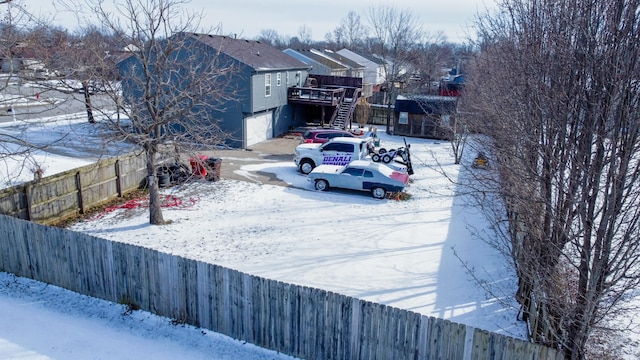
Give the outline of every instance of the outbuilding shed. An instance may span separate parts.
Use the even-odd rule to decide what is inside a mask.
[[[395,101],[394,110],[394,134],[405,136],[440,139],[450,139],[455,130],[458,97],[427,95],[399,95]]]

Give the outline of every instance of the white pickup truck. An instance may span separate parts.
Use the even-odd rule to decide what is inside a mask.
[[[322,164],[345,165],[354,160],[364,160],[369,154],[369,150],[372,145],[372,138],[360,138],[336,137],[327,142],[322,144],[316,143],[304,143],[297,146],[295,150],[294,161],[302,174],[308,174],[317,166]]]

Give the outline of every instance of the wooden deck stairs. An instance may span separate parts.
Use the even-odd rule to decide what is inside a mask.
[[[361,94],[361,89],[355,89],[351,97],[343,97],[338,105],[335,110],[329,123],[329,127],[334,128],[344,129],[350,124]]]

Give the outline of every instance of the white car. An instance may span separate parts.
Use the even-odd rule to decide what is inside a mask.
[[[355,160],[364,160],[369,154],[373,139],[369,138],[336,137],[322,144],[316,143],[307,143],[298,145],[295,150],[294,161],[301,173],[308,174],[317,166],[324,164],[339,165],[345,165]]]
[[[341,166],[337,165],[321,165],[314,168],[308,175],[308,180],[313,182],[315,190],[325,191],[332,187],[363,191],[370,191],[373,197],[377,199],[382,199],[386,197],[387,192],[399,192],[403,191],[409,180],[409,175],[405,172],[397,171],[382,163],[362,160],[355,160],[346,165]]]

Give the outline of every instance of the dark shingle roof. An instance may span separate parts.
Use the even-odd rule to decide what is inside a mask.
[[[385,61],[377,57],[366,53],[362,53],[351,50],[354,53],[370,61],[379,65],[385,65]]]
[[[324,65],[333,70],[344,70],[348,68],[348,67],[332,59],[313,52],[310,50],[306,50],[301,49],[297,50],[293,50],[300,54],[316,62]]]
[[[270,45],[253,40],[237,39],[226,36],[202,34],[193,33],[189,35],[193,38],[257,70],[299,69],[307,69],[310,67],[301,61],[286,54]]]
[[[364,66],[360,64],[355,61],[348,58],[338,53],[332,51],[324,50],[325,51],[315,50],[319,52],[320,52],[326,56],[327,56],[353,69],[361,69],[365,68]]]

